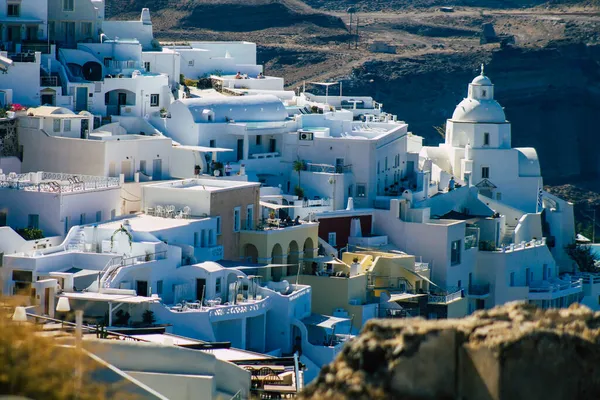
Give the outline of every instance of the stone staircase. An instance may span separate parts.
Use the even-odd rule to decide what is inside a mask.
[[[506,225],[504,235],[501,237],[500,244],[508,245],[509,244],[514,243],[514,234],[516,227],[517,226],[514,226]]]

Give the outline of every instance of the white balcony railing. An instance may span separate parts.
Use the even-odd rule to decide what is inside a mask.
[[[67,193],[94,190],[120,186],[120,182],[119,178],[56,173],[42,172],[32,172],[34,173],[16,174],[12,173],[7,175],[0,174],[0,188],[6,188],[31,191],[61,193]]]
[[[428,301],[429,303],[438,304],[446,304],[461,298],[462,296],[462,291],[460,290],[453,293],[445,294],[447,295],[439,294],[429,294],[428,297]]]

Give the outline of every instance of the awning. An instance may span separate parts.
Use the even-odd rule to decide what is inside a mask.
[[[398,294],[390,294],[390,298],[387,302],[393,302],[405,300],[412,299],[419,297],[426,296],[426,294],[417,294],[405,293],[402,293]]]
[[[236,267],[232,267],[232,269],[244,270],[259,269],[273,268],[280,267],[295,266],[298,264],[268,264],[266,265],[246,266]]]
[[[181,145],[175,145],[172,147],[183,149],[194,151],[197,151],[205,153],[210,152],[230,152],[234,150],[226,148],[207,147],[203,146]]]
[[[346,318],[336,317],[319,314],[312,314],[308,317],[301,320],[305,325],[314,326],[320,327],[326,329],[333,329],[335,325],[344,322],[350,322],[350,318]]]
[[[426,277],[422,275],[407,268],[405,268],[406,271],[416,276],[420,279],[422,279],[429,283],[429,284],[441,289],[443,289],[438,285],[436,284],[432,281]]]
[[[260,205],[264,207],[270,208],[276,210],[280,209],[293,208],[299,208],[302,206],[287,205],[275,204],[267,202],[261,201],[260,200]]]
[[[111,303],[109,302],[132,304],[137,304],[157,302],[161,299],[157,297],[152,297],[128,295],[113,294],[92,292],[64,292],[60,296],[75,300],[95,301]]]

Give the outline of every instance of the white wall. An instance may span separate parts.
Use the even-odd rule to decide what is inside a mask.
[[[5,89],[12,89],[13,93],[13,103],[28,106],[38,106],[40,103],[40,68],[41,52],[35,52],[35,62],[15,62],[8,69],[8,73],[0,73],[0,90]],[[7,52],[0,52],[2,56],[7,57]],[[2,10],[7,10],[5,6]]]

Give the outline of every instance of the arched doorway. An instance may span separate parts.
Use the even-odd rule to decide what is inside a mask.
[[[313,262],[312,259],[313,259],[315,255],[314,248],[314,243],[313,241],[310,237],[305,240],[303,247],[304,269],[304,271],[313,271],[313,267],[312,266]]]
[[[136,94],[130,91],[122,89],[116,89],[105,93],[105,104],[107,108],[107,115],[121,115],[121,110],[122,106],[135,106],[136,102]]]
[[[276,244],[273,248],[271,253],[272,263],[275,264],[283,264],[283,252],[282,248],[280,244]],[[282,267],[275,267],[271,269],[272,281],[278,282],[281,280],[282,272]]]
[[[299,249],[298,245],[296,241],[290,241],[287,259],[287,264],[291,264],[287,268],[288,272],[287,276],[293,276],[297,275],[298,271],[298,264],[300,256]]]
[[[246,244],[244,247],[244,253],[243,251],[245,261],[251,263],[257,263],[258,261],[258,251],[256,247],[252,244]]]

